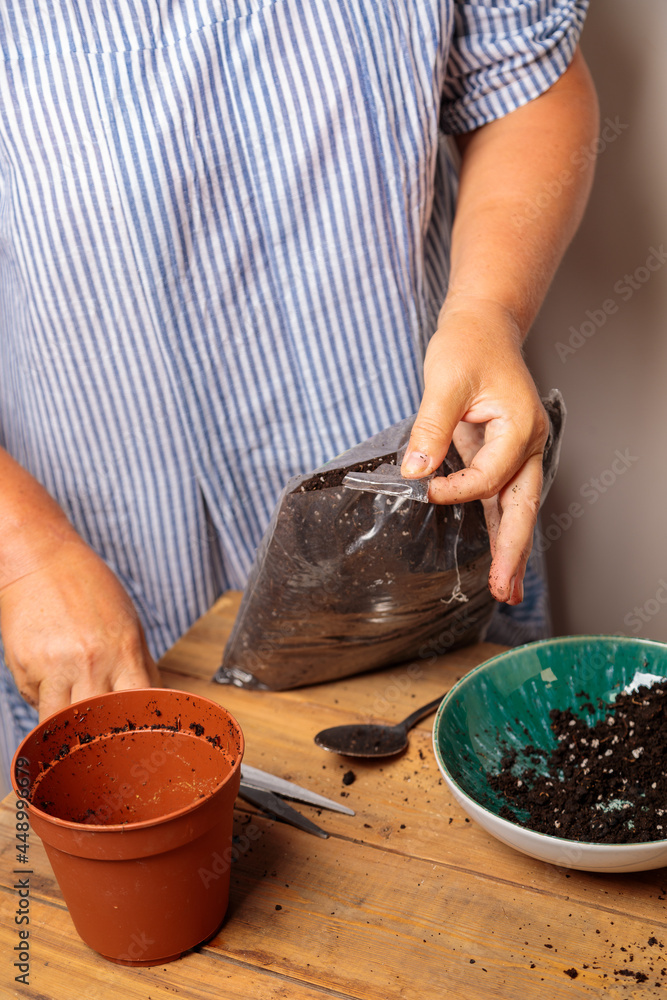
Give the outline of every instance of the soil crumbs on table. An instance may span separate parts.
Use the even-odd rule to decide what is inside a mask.
[[[667,686],[657,685],[640,687],[632,693],[620,694],[599,721],[591,725],[568,709],[550,711],[551,728],[559,743],[550,753],[530,745],[519,751],[511,749],[502,760],[500,774],[489,776],[489,786],[502,795],[507,803],[500,811],[501,817],[538,832],[572,840],[598,843],[629,844],[667,839]],[[576,696],[585,699],[584,709],[592,709],[588,695],[582,691]],[[528,815],[528,819],[521,818],[514,810]],[[533,766],[523,768],[521,758]],[[598,701],[598,708],[606,707]]]
[[[614,996],[626,995],[630,998],[667,995],[667,956],[664,943],[651,934],[648,940],[632,940],[626,937],[621,945],[612,919],[603,929],[596,927],[593,934],[590,927],[584,934],[584,938],[592,935],[591,956],[588,962],[576,967],[562,968],[563,974],[571,979],[582,977],[586,981],[602,968],[608,968],[609,972],[602,972],[603,986],[600,996],[606,995],[612,983],[619,985],[614,991]],[[530,963],[529,968],[539,973],[540,961]],[[544,947],[558,953],[558,946],[545,942]],[[667,899],[667,889],[661,888],[658,900]],[[519,930],[533,930],[530,924],[519,926]],[[643,986],[641,993],[634,990],[637,985]]]

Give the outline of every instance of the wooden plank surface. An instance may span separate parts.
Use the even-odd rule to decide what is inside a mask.
[[[287,692],[252,692],[210,684],[238,605],[238,595],[227,595],[162,660],[164,683],[206,695],[226,705],[239,719],[247,740],[246,761],[345,801],[357,811],[354,818],[297,806],[332,833],[324,842],[237,804],[236,829],[239,856],[233,867],[229,914],[219,935],[204,947],[165,967],[126,970],[108,963],[87,948],[77,937],[39,840],[30,835],[31,967],[30,986],[13,983],[12,952],[17,943],[13,799],[7,798],[0,809],[0,934],[8,996],[52,1000],[126,998],[201,997],[313,1000],[325,997],[420,1000],[432,997],[499,998],[658,997],[667,995],[667,871],[601,877],[536,862],[503,846],[466,818],[441,782],[430,744],[431,719],[425,719],[412,734],[407,754],[385,763],[343,760],[313,746],[315,731],[338,722],[372,718],[396,721],[445,690],[467,670],[499,649],[493,646],[470,647],[433,662],[424,661],[334,683]],[[354,772],[353,784],[342,783],[347,771]]]
[[[648,924],[621,911],[577,904],[538,887],[518,887],[492,875],[481,876],[414,858],[397,850],[382,849],[337,838],[323,842],[281,824],[238,811],[237,834],[253,822],[259,831],[234,866],[228,918],[217,938],[203,948],[168,966],[137,970],[112,967],[79,941],[51,875],[37,877],[31,907],[31,990],[15,986],[13,995],[71,1000],[73,975],[86,998],[111,997],[114,990],[126,997],[197,996],[296,997],[338,996],[381,1000],[393,996],[413,1000],[434,996],[563,998],[626,995],[629,982],[619,974],[624,969],[652,976],[649,986],[664,979],[659,972],[667,960],[664,948],[647,942],[667,937],[664,921]],[[3,918],[0,933],[4,956],[9,955],[17,938],[10,921]],[[32,870],[46,872],[49,867],[38,843],[31,844]],[[0,895],[3,917],[16,902],[9,885]],[[3,843],[11,832],[12,810],[2,808]],[[566,973],[575,968],[576,981]]]

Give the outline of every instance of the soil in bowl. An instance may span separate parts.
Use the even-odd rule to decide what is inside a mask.
[[[489,786],[504,797],[506,803],[499,812],[502,817],[534,831],[571,840],[605,844],[633,844],[667,839],[667,685],[642,686],[631,693],[619,694],[602,718],[592,725],[571,710],[550,710],[551,728],[558,742],[551,752],[529,745],[519,751],[513,748],[502,758],[500,773],[488,777]],[[582,710],[595,711],[588,695],[583,691],[578,694]]]

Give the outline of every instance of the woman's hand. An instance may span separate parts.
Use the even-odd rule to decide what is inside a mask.
[[[432,481],[430,497],[434,502],[451,503],[480,498],[485,505],[493,556],[489,584],[495,599],[517,605],[522,599],[522,582],[540,501],[543,451],[549,424],[521,354],[521,345],[539,309],[556,268],[581,218],[592,181],[595,157],[584,158],[583,168],[572,169],[577,154],[592,147],[598,131],[598,108],[594,87],[581,53],[577,49],[567,70],[546,92],[503,117],[457,138],[461,159],[460,182],[452,237],[451,270],[448,296],[425,358],[425,391],[402,470],[405,476],[424,476],[438,467],[452,438],[469,467],[462,472]]]
[[[548,433],[548,419],[521,354],[521,338],[507,311],[494,303],[470,298],[443,309],[438,328],[429,344],[425,361],[425,389],[402,468],[404,476],[426,476],[440,466],[452,439],[468,469],[430,481],[429,498],[432,502],[449,504],[478,499],[483,500],[493,559],[488,583],[495,599],[517,605],[523,598],[523,579],[539,508],[542,482],[542,456]]]
[[[0,621],[6,660],[22,696],[39,710],[40,720],[78,700],[113,690],[159,685],[159,674],[147,647],[141,626],[132,601],[108,566],[72,531],[72,537],[57,544],[48,558],[41,557],[39,565],[0,589]]]

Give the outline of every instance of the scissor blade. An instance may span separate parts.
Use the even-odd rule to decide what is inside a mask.
[[[329,837],[328,833],[294,809],[272,792],[267,790],[262,790],[247,786],[242,780],[239,791],[240,796],[264,811],[281,818],[300,829],[325,839]]]
[[[284,779],[242,763],[241,770],[242,781],[249,787],[271,791],[284,797],[348,815],[355,815],[354,810],[336,801],[325,797]]]

